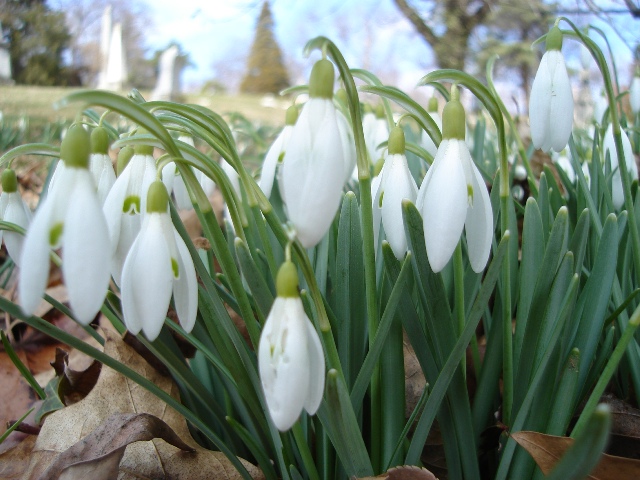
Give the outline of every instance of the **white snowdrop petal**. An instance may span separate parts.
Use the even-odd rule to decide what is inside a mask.
[[[273,142],[266,154],[263,163],[260,179],[258,183],[259,186],[267,198],[270,197],[277,166],[280,157],[283,152],[284,140],[284,134],[285,130],[283,129]]]
[[[549,52],[546,52],[542,58],[531,88],[529,107],[529,116],[532,141],[535,148],[539,148],[546,152],[551,147],[548,143],[549,132],[550,104],[549,100],[552,90],[552,80],[549,69]]]
[[[342,195],[344,167],[343,151],[335,115],[335,108],[329,100],[312,98],[304,107],[296,124],[288,148],[286,161],[283,165],[283,181],[285,188],[288,214],[297,231],[298,237],[303,245],[308,248],[317,244],[328,230],[338,209]],[[311,143],[305,144],[303,139],[308,138],[307,131],[313,131]],[[315,130],[311,130],[313,125],[317,126]],[[324,103],[313,102],[315,100]]]
[[[144,223],[134,244],[138,246],[135,257],[132,255],[128,255],[124,265],[122,282],[122,295],[131,295],[137,312],[143,315],[141,320],[143,332],[148,339],[152,341],[157,337],[164,323],[170,301],[173,283],[173,276],[168,245],[163,235],[160,214],[156,213],[150,213],[145,216]],[[125,321],[128,314],[124,309]]]
[[[168,162],[162,169],[161,175],[162,177],[162,181],[166,188],[169,195],[172,193],[174,186],[174,180],[177,174],[175,162]]]
[[[18,284],[20,303],[23,311],[28,315],[33,314],[40,303],[47,284],[49,272],[50,239],[51,219],[54,207],[53,198],[49,197],[42,202],[33,219],[25,238],[19,263],[21,267]]]
[[[555,50],[548,52],[549,56],[549,63],[554,62],[555,66],[553,70],[552,87],[549,103],[548,133],[550,146],[554,151],[559,152],[565,148],[568,142],[572,130],[574,105],[571,87],[562,52]]]
[[[473,270],[477,273],[482,272],[486,266],[491,251],[491,247],[493,236],[493,216],[490,198],[483,178],[469,155],[467,161],[471,163],[471,169],[474,176],[473,183],[473,206],[468,208],[465,223],[465,227],[467,242],[469,260]]]
[[[308,367],[309,363],[307,347],[307,333],[305,324],[299,316],[299,309],[295,302],[300,302],[300,298],[283,298],[279,297],[275,300],[262,332],[259,347],[259,369],[266,400],[270,415],[276,427],[282,431],[290,429],[297,420],[304,406],[308,395],[309,375]]]
[[[112,256],[118,247],[118,240],[120,236],[121,224],[123,213],[124,202],[127,195],[128,186],[131,170],[126,168],[116,180],[109,192],[103,204],[103,212],[108,227],[111,252]]]
[[[7,222],[15,224],[27,230],[32,218],[32,215],[18,191],[10,193],[4,193],[7,203],[4,209],[4,213],[2,213],[3,206],[0,203],[0,218]],[[16,265],[20,266],[22,248],[24,241],[24,236],[14,232],[4,231],[4,239],[8,254],[14,261]],[[0,235],[0,240],[3,238]]]
[[[440,272],[450,260],[459,240],[464,226],[468,204],[467,186],[464,171],[460,157],[462,148],[467,148],[463,140],[450,140],[444,149],[441,146],[431,168],[433,172],[430,176],[428,188],[426,188],[422,205],[422,211],[425,240],[428,258],[433,272]]]
[[[80,323],[87,324],[92,320],[100,309],[105,297],[109,280],[109,246],[108,231],[101,207],[95,191],[93,181],[88,170],[80,169],[76,175],[76,183],[66,215],[63,236],[63,260],[62,269],[69,296],[70,303],[76,317]]]
[[[397,154],[386,157],[384,176],[382,180],[382,188],[384,192],[382,204],[382,221],[386,237],[397,259],[403,259],[407,249],[407,244],[402,211],[402,201],[405,199],[415,202],[417,195],[417,187],[408,167],[406,156]]]
[[[173,293],[176,310],[178,317],[183,328],[189,333],[194,327],[197,315],[198,299],[198,284],[194,264],[188,249],[181,237],[177,233],[174,228],[174,234],[178,255],[179,278],[173,280]]]
[[[630,105],[633,113],[637,115],[640,110],[640,77],[634,76],[629,90],[630,98]]]
[[[325,361],[321,343],[318,334],[309,319],[305,318],[305,323],[307,330],[307,343],[309,362],[309,387],[304,406],[305,410],[312,415],[316,413],[321,403],[324,391],[325,379]],[[300,309],[304,312],[300,304]]]

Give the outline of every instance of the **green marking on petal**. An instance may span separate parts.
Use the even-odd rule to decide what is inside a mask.
[[[179,267],[178,263],[176,259],[172,257],[171,260],[171,264],[173,273],[175,278],[178,278],[179,276]]]
[[[381,208],[382,208],[383,203],[384,191],[380,194],[379,201],[379,203],[378,207]]]
[[[127,213],[134,214],[141,212],[141,205],[140,196],[132,195],[125,198],[123,205],[123,213]]]
[[[63,232],[64,226],[63,222],[59,222],[55,224],[54,224],[49,233],[49,242],[52,247],[58,245],[58,243]]]
[[[277,163],[282,163],[284,158],[285,153],[284,151],[280,153],[277,160]]]
[[[467,190],[468,202],[470,206],[473,206],[473,198],[474,192],[473,187],[471,184],[467,184]]]

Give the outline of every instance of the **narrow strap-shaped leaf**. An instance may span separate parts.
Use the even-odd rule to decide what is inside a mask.
[[[260,270],[253,259],[246,244],[239,238],[235,238],[235,248],[238,261],[246,282],[250,289],[257,306],[260,310],[263,318],[267,317],[273,303],[274,297],[265,280]]]
[[[550,410],[551,414],[545,432],[548,434],[562,436],[566,435],[567,429],[574,410],[573,406],[575,398],[578,393],[577,387],[578,375],[581,358],[579,349],[574,348],[570,353],[565,365],[559,381],[557,389],[554,394],[554,401]]]
[[[548,480],[576,480],[586,478],[591,471],[595,468],[604,452],[609,436],[611,425],[611,415],[610,408],[605,404],[600,404],[589,420],[586,427],[580,435],[576,437],[574,443],[563,456],[555,467],[547,477]]]
[[[422,415],[414,433],[405,461],[406,464],[417,464],[425,442],[436,414],[438,407],[444,396],[468,344],[476,329],[485,307],[491,296],[498,278],[502,261],[506,253],[510,234],[506,234],[502,239],[487,272],[470,313],[464,330],[457,341],[434,385]]]
[[[361,430],[359,426],[342,376],[336,370],[332,369],[327,373],[325,394],[325,398],[317,414],[326,430],[334,446],[340,460],[348,475],[357,477],[370,476],[374,473],[364,441],[361,435]]]

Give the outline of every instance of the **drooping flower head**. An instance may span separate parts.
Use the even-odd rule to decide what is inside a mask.
[[[27,230],[32,218],[31,212],[18,191],[18,181],[14,170],[8,168],[3,171],[1,178],[2,190],[0,197],[0,220],[14,224]],[[0,230],[0,241],[4,240],[9,255],[14,262],[19,266],[21,261],[21,255],[24,238],[21,234],[9,230],[5,231]]]
[[[276,138],[267,152],[263,163],[261,175],[258,184],[261,189],[267,198],[270,198],[274,180],[277,176],[277,170],[283,162],[293,128],[298,118],[298,109],[294,104],[288,108],[286,113],[285,124],[284,128]]]
[[[305,312],[298,291],[298,279],[295,265],[290,261],[286,261],[280,268],[276,281],[277,294],[262,331],[258,349],[258,364],[261,381],[269,413],[276,427],[282,432],[291,428],[300,416],[303,408],[312,416],[319,409],[324,389],[325,369],[324,355],[318,335]]]
[[[345,166],[344,151],[339,130],[336,109],[333,103],[334,68],[329,60],[323,59],[314,64],[309,84],[309,94],[310,98],[303,108],[292,132],[282,171],[282,195],[285,202],[289,219],[295,227],[299,239],[306,248],[315,246],[327,232],[334,218],[340,203],[345,175]]]
[[[116,177],[112,162],[108,152],[109,145],[107,132],[105,128],[98,126],[91,133],[90,139],[91,143],[91,151],[89,168],[94,180],[101,205],[103,205],[110,190],[115,182]]]
[[[128,329],[135,335],[142,330],[147,338],[152,341],[160,334],[173,293],[177,315],[184,329],[189,332],[194,326],[197,313],[197,280],[193,261],[183,240],[177,233],[168,212],[169,197],[165,185],[160,181],[155,181],[149,186],[146,204],[146,210],[140,231],[126,257],[122,275],[122,304],[125,323]]]
[[[407,248],[407,243],[402,212],[402,201],[406,199],[412,202],[416,201],[418,190],[416,183],[409,169],[405,152],[405,136],[402,128],[396,126],[391,131],[388,144],[388,154],[386,158],[379,189],[379,201],[381,205],[381,211],[382,223],[386,237],[397,259],[401,260],[405,255]]]
[[[127,254],[136,236],[140,230],[142,219],[142,215],[146,208],[146,203],[148,188],[155,178],[156,170],[155,161],[153,157],[153,147],[144,145],[135,145],[134,152],[116,180],[104,203],[103,209],[109,230],[111,245],[110,257],[111,261],[111,273],[116,284],[120,285],[123,265]],[[119,170],[121,168],[119,156]]]
[[[534,147],[539,148],[546,152],[553,150],[560,153],[566,146],[572,131],[574,105],[571,87],[564,59],[561,52],[562,42],[562,33],[558,27],[554,26],[547,35],[546,45],[547,50],[543,56],[533,82],[529,105],[531,137]]]
[[[484,180],[474,163],[465,140],[465,115],[463,106],[460,102],[458,88],[454,85],[451,91],[451,99],[443,109],[443,137],[433,163],[426,174],[419,191],[416,205],[423,217],[424,233],[428,259],[433,271],[438,273],[447,265],[460,239],[463,227],[466,231],[467,249],[470,263],[474,271],[479,273],[484,269],[489,257],[493,232],[493,216],[489,196]]]
[[[76,317],[82,324],[88,324],[99,311],[105,297],[109,280],[109,259],[110,245],[107,227],[92,177],[89,171],[90,137],[81,125],[75,124],[69,128],[62,142],[60,152],[64,167],[59,173],[56,183],[39,206],[26,236],[22,252],[19,285],[20,299],[23,311],[29,315],[37,309],[46,287],[49,271],[49,258],[51,250],[62,247],[62,270],[69,297],[69,302]]]

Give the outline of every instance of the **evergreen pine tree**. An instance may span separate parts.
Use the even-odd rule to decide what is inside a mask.
[[[265,0],[257,23],[255,36],[247,63],[247,71],[240,86],[240,90],[245,93],[277,93],[290,85],[287,71],[283,62],[282,53],[273,33],[274,24],[270,9],[268,0]]]

